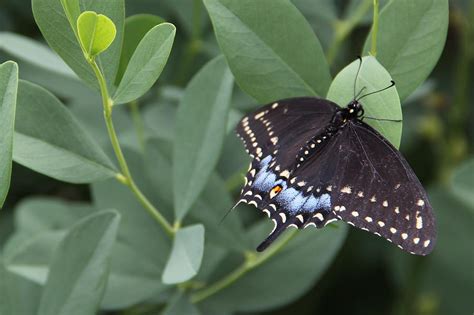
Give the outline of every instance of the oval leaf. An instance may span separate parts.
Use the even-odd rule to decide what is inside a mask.
[[[194,77],[186,88],[185,94],[179,107],[176,120],[176,132],[174,150],[173,177],[175,210],[175,214],[178,221],[183,218],[202,191],[206,184],[208,179],[218,160],[226,130],[226,125],[233,85],[233,78],[226,64],[225,59],[221,56],[209,62]]]
[[[436,64],[443,50],[446,38],[448,26],[448,0],[428,0],[422,1],[398,0],[389,2],[381,12],[377,42],[377,58],[384,67],[390,72],[397,84],[397,88],[402,100],[412,93],[429,75]],[[369,53],[371,44],[371,32],[367,38],[364,48],[364,53]]]
[[[204,2],[211,18],[220,47],[226,58],[239,86],[247,93],[262,103],[267,103],[274,100],[298,96],[306,96],[325,95],[331,79],[328,66],[321,45],[301,13],[288,0],[205,0]]]
[[[107,16],[90,11],[86,11],[81,14],[78,19],[77,22],[78,35],[82,46],[85,52],[88,56],[93,57],[103,52],[111,45],[115,38],[116,34],[116,28],[113,22]]]
[[[204,246],[204,227],[200,224],[179,229],[175,236],[173,246],[170,256],[163,273],[162,280],[164,284],[174,284],[183,282],[188,280],[195,276],[199,270],[203,256]]]
[[[13,139],[15,116],[15,111],[17,99],[18,79],[18,67],[16,63],[12,62],[7,62],[0,65],[0,149],[0,208],[2,207],[8,193],[10,185],[12,162]]]
[[[120,60],[119,68],[116,79],[116,86],[120,83],[125,72],[128,64],[138,45],[147,32],[155,26],[161,23],[166,22],[160,17],[155,15],[149,14],[135,14],[137,15],[130,16],[125,19],[124,37]]]
[[[115,240],[120,219],[120,215],[114,211],[103,211],[85,218],[73,226],[58,246],[52,261],[50,271],[46,285],[43,292],[38,313],[40,315],[49,315],[53,314],[62,315],[86,315],[95,314],[98,308],[104,292],[109,268],[109,257]]]
[[[53,95],[39,86],[24,81],[20,81],[18,93],[18,100],[15,127],[13,154],[14,161],[45,175],[64,181],[74,183],[89,183],[115,176],[117,172],[112,163],[98,145],[86,132],[63,104]]]
[[[176,31],[175,26],[169,23],[163,23],[154,27],[145,35],[136,49],[128,65],[124,75],[116,92],[114,98],[114,103],[126,103],[135,100],[147,92],[157,80],[161,73],[168,59],[173,43]]]
[[[361,100],[365,111],[365,116],[380,119],[402,120],[402,114],[400,100],[396,88],[393,87],[382,92],[371,95]],[[364,57],[358,78],[356,84],[356,94],[365,86],[364,94],[381,89],[390,85],[391,79],[390,75],[378,61],[372,57]],[[332,83],[328,92],[327,98],[342,107],[346,106],[354,97],[354,82],[359,64],[359,60],[356,60],[346,67],[337,75]],[[398,149],[401,140],[402,126],[402,122],[380,121],[369,119],[363,120],[376,129]]]

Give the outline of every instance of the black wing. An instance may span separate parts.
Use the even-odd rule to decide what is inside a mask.
[[[298,180],[326,190],[330,196],[331,211],[337,218],[345,221],[350,224],[385,238],[404,250],[414,254],[425,255],[432,251],[436,240],[436,230],[433,212],[426,193],[413,171],[401,154],[381,135],[375,129],[360,121],[349,122],[331,141],[332,147],[323,156],[331,155],[332,159],[324,161],[318,156],[311,157],[293,174]]]
[[[330,101],[314,98],[305,97],[282,100],[265,106],[255,112],[244,117],[238,125],[236,131],[244,143],[249,154],[254,158],[245,177],[246,183],[242,190],[239,202],[252,204],[268,215],[276,225],[272,235],[257,250],[263,250],[287,227],[295,227],[300,228],[312,223],[306,221],[308,214],[292,216],[289,212],[280,212],[276,210],[283,208],[277,201],[270,197],[270,190],[277,184],[287,185],[285,179],[288,179],[293,168],[298,154],[301,148],[308,144],[314,135],[321,133],[329,123],[334,113],[339,107]],[[328,213],[324,220],[320,221],[314,218],[314,226],[322,226],[327,222],[335,219],[332,214]],[[306,207],[319,202],[323,205],[324,196],[320,200],[315,196],[305,201]],[[294,190],[289,190],[281,195],[285,196]],[[301,201],[301,196],[294,201]]]

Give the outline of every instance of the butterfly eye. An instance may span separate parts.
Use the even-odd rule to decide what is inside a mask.
[[[274,198],[277,195],[282,191],[282,187],[281,185],[277,185],[273,187],[270,192],[270,198]]]

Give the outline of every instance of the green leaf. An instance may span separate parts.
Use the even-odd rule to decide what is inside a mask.
[[[21,239],[14,240],[14,247],[9,243],[9,250],[5,252],[5,264],[8,270],[29,280],[39,284],[44,285],[46,282],[52,257],[57,246],[65,235],[65,231],[47,231],[29,235],[23,234]]]
[[[395,86],[382,92],[371,95],[361,100],[363,106],[365,111],[365,116],[382,119],[402,120],[402,114],[400,100]],[[373,57],[364,57],[362,65],[356,84],[356,94],[364,87],[366,87],[363,93],[367,93],[381,89],[390,85],[391,79],[390,75],[378,61]],[[327,98],[344,108],[354,97],[354,93],[353,88],[357,70],[359,66],[359,60],[356,60],[343,69],[335,78],[332,83],[328,92]],[[400,144],[402,131],[402,122],[378,121],[371,119],[363,120],[376,129],[397,148]]]
[[[58,0],[32,0],[32,7],[35,20],[37,24],[48,44],[73,70],[80,78],[90,86],[98,89],[97,81],[92,69],[87,63],[77,37],[74,32],[74,28],[69,22],[68,17],[64,10],[62,3]],[[112,91],[120,59],[120,51],[122,46],[124,18],[124,0],[79,0],[79,7],[84,11],[92,11],[106,15],[112,20],[116,27],[117,32],[116,39],[106,52],[100,55],[97,59],[103,70],[110,90]],[[70,9],[75,7],[73,0],[69,1],[73,1],[65,7],[71,12],[67,13],[72,16],[76,9]]]
[[[18,99],[14,140],[13,157],[14,161],[45,175],[64,181],[74,183],[87,183],[112,177],[117,173],[111,161],[60,101],[47,91],[36,85],[24,81],[20,81],[18,93]]]
[[[445,44],[448,26],[448,0],[428,0],[422,1],[398,0],[389,2],[380,13],[379,29],[377,39],[377,58],[380,62],[390,73],[397,84],[397,88],[402,100],[412,93],[429,75],[439,59]],[[368,54],[371,44],[371,32],[366,40],[363,52]]]
[[[162,278],[163,283],[168,284],[174,284],[184,282],[195,276],[199,270],[204,252],[204,227],[200,224],[199,224],[179,229],[175,235],[171,254],[164,270]]]
[[[80,5],[79,4],[79,0],[61,0],[61,2],[62,6],[70,25],[73,29],[74,32],[77,36],[77,21],[81,13]]]
[[[1,209],[8,193],[10,185],[12,162],[13,139],[15,116],[15,111],[17,99],[18,81],[18,67],[16,63],[10,61],[0,65],[0,149],[0,207]]]
[[[197,308],[189,301],[188,297],[181,292],[177,292],[169,301],[166,307],[161,314],[164,315],[198,315],[200,314]]]
[[[325,95],[331,79],[327,62],[320,44],[313,31],[300,12],[288,0],[205,0],[204,2],[211,18],[220,47],[226,58],[239,86],[247,93],[263,104],[277,99],[299,96],[308,96]]]
[[[249,271],[231,285],[200,303],[203,307],[231,312],[254,312],[285,305],[298,298],[317,282],[336,255],[345,238],[347,230],[346,226],[338,223],[337,228],[326,228],[322,230],[309,229],[298,231],[296,236],[276,255],[259,266]],[[272,227],[270,220],[266,220],[251,230],[251,237],[257,246],[258,242],[265,238]],[[221,264],[221,269],[228,270],[226,264]],[[215,273],[220,274],[223,272],[218,269]],[[222,312],[214,312],[218,315]]]
[[[116,34],[116,28],[112,20],[107,17],[107,16],[90,11],[86,11],[80,15],[77,21],[78,36],[85,53],[90,57],[94,57],[103,52],[111,45],[115,38]]]
[[[124,38],[119,67],[115,83],[118,85],[122,79],[125,72],[128,64],[138,45],[147,32],[155,26],[166,21],[160,17],[155,15],[149,14],[138,14],[136,15],[130,16],[125,19],[124,34]]]
[[[188,85],[177,113],[175,143],[174,149],[173,178],[175,213],[178,220],[183,218],[204,188],[210,175],[216,164],[221,150],[226,130],[226,126],[233,85],[233,77],[227,67],[225,60],[222,56],[209,62],[197,73]]]
[[[85,218],[73,226],[59,245],[54,256],[46,285],[44,289],[38,313],[40,315],[60,314],[69,315],[88,315],[93,314],[97,311],[104,292],[109,266],[109,257],[115,240],[120,219],[120,215],[114,211],[103,211]]]
[[[171,23],[163,23],[154,27],[143,37],[132,56],[117,90],[113,98],[115,103],[126,103],[134,100],[140,97],[150,89],[159,77],[168,59],[173,43],[176,31],[176,28]]]
[[[457,196],[461,200],[474,209],[474,196],[473,192],[474,182],[474,158],[471,158],[458,167],[454,172],[452,179],[452,190],[453,194]]]

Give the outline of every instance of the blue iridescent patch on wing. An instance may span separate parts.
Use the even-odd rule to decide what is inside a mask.
[[[277,177],[275,173],[271,170],[269,168],[269,164],[271,160],[271,156],[268,156],[260,162],[260,169],[256,176],[255,180],[252,186],[252,187],[265,192],[269,191],[270,189],[274,187]]]

